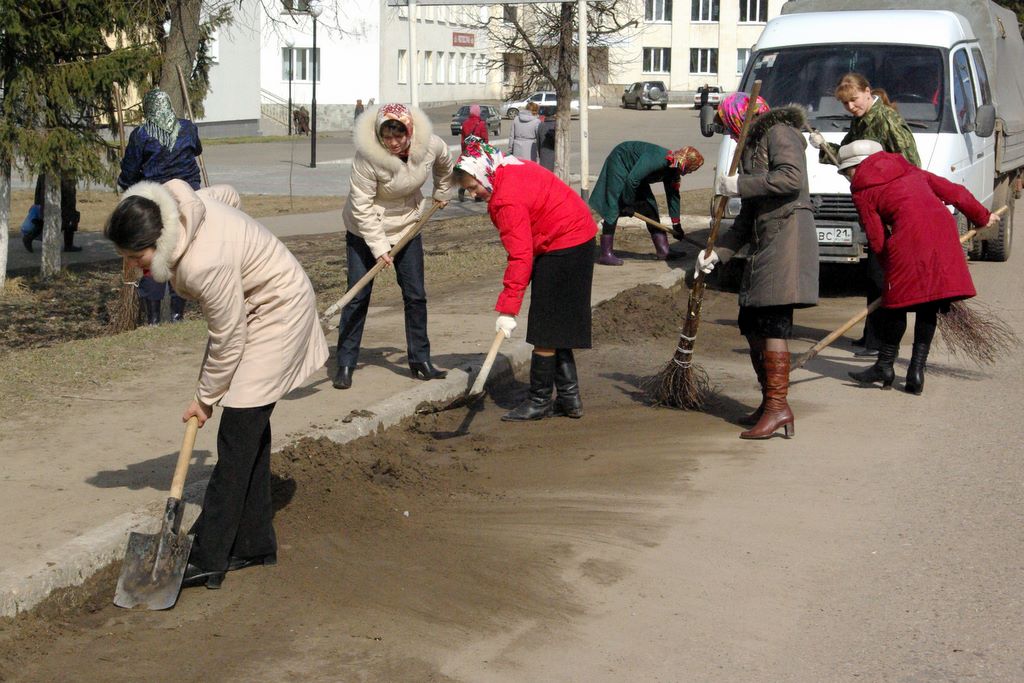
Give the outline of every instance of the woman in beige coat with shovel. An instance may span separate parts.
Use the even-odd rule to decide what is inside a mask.
[[[217,438],[218,460],[208,484],[201,514],[191,531],[196,534],[183,584],[219,588],[226,571],[257,564],[274,564],[277,548],[272,519],[270,476],[271,416],[275,403],[324,365],[329,353],[317,315],[313,287],[298,261],[274,235],[239,209],[238,193],[224,185],[196,191],[183,181],[172,180],[162,185],[144,180],[128,189],[110,218],[104,232],[130,264],[149,269],[157,282],[169,281],[181,296],[198,302],[210,331],[195,396],[183,415],[184,422],[194,416],[202,427],[218,403],[223,408]]]
[[[413,229],[421,217],[422,188],[429,176],[433,176],[433,201],[443,207],[452,188],[453,161],[446,143],[433,133],[429,119],[418,108],[392,103],[368,108],[355,124],[354,138],[356,153],[352,166],[350,192],[342,214],[346,231],[347,279],[349,289],[379,262],[394,266],[404,303],[408,364],[413,377],[428,380],[447,376],[432,365],[427,330],[427,308],[424,274],[422,238],[418,234],[392,259],[388,251]],[[349,389],[357,362],[372,288],[372,280],[342,309],[337,350],[337,371],[333,384],[337,389]]]

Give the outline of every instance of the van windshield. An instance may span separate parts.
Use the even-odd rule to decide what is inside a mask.
[[[865,76],[874,88],[882,88],[910,126],[915,132],[938,131],[944,112],[945,73],[943,53],[939,48],[926,47],[865,44],[834,44],[762,50],[754,55],[743,79],[742,89],[748,92],[754,80],[762,80],[761,94],[771,106],[795,102],[807,108],[809,123],[822,130],[848,130],[850,115],[834,96],[834,88],[843,75],[849,72],[858,72]]]

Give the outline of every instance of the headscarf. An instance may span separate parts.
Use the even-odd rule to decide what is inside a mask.
[[[721,101],[718,110],[718,116],[733,139],[738,139],[747,107],[749,96],[743,91],[730,94]],[[760,114],[769,110],[768,104],[763,98],[759,96],[756,103],[755,114]]]
[[[511,155],[506,156],[488,144],[477,140],[470,141],[467,137],[466,150],[457,161],[455,167],[470,174],[489,192],[493,192],[493,177],[498,167],[506,165],[522,165],[522,161]]]
[[[678,150],[671,151],[665,156],[670,166],[678,168],[682,176],[696,171],[704,164],[704,159],[700,152],[695,148],[691,146],[687,146]]]
[[[169,96],[166,92],[158,88],[154,88],[144,96],[142,104],[144,118],[145,122],[143,127],[146,133],[158,140],[162,146],[168,149],[172,149],[177,139],[180,129],[180,124],[171,104]]]
[[[413,124],[412,113],[409,108],[402,104],[398,103],[389,103],[381,106],[378,110],[375,130],[377,139],[383,147],[384,145],[383,139],[381,135],[381,127],[386,121],[393,120],[400,122],[407,128],[407,144],[402,153],[406,152],[411,144],[413,133]]]
[[[469,116],[481,117],[481,108],[479,104],[474,104],[469,106]]]

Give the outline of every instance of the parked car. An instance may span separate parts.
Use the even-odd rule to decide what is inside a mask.
[[[717,108],[723,96],[723,92],[719,86],[709,86],[708,103],[712,107]],[[701,88],[698,88],[694,95],[694,109],[701,109]]]
[[[632,84],[623,91],[622,102],[623,107],[633,107],[638,110],[644,108],[649,110],[656,106],[660,106],[663,111],[667,108],[668,98],[668,90],[663,81],[641,81]]]
[[[500,105],[499,111],[502,116],[511,119],[515,118],[518,113],[530,102],[536,102],[540,107],[549,106],[557,106],[557,97],[555,91],[538,91],[521,100],[510,100],[505,102]],[[572,116],[575,117],[579,115],[579,102],[577,98],[570,101],[570,111]]]
[[[486,122],[489,135],[496,136],[500,135],[501,127],[501,119],[497,111],[494,107],[487,105],[480,105],[481,111],[481,118]],[[452,135],[459,136],[461,132],[462,125],[469,116],[469,105],[464,105],[453,114],[450,126]]]

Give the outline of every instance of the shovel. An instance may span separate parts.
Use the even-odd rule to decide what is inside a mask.
[[[475,403],[484,393],[484,387],[501,345],[505,338],[504,331],[498,331],[471,388],[464,394],[456,398],[444,406],[425,406],[415,412],[419,414],[431,414],[449,410]]]
[[[145,534],[134,532],[130,534],[122,570],[115,593],[114,604],[124,608],[142,607],[149,610],[161,610],[171,608],[177,600],[194,536],[179,532],[184,506],[181,499],[189,463],[199,426],[198,418],[192,416],[187,423],[186,430],[174,473],[169,497],[166,504],[159,534]]]
[[[653,228],[658,229],[671,235],[674,235],[672,229],[641,214],[634,212],[633,217],[639,219]],[[703,250],[707,245],[684,235],[682,240],[688,243],[699,247]]]

